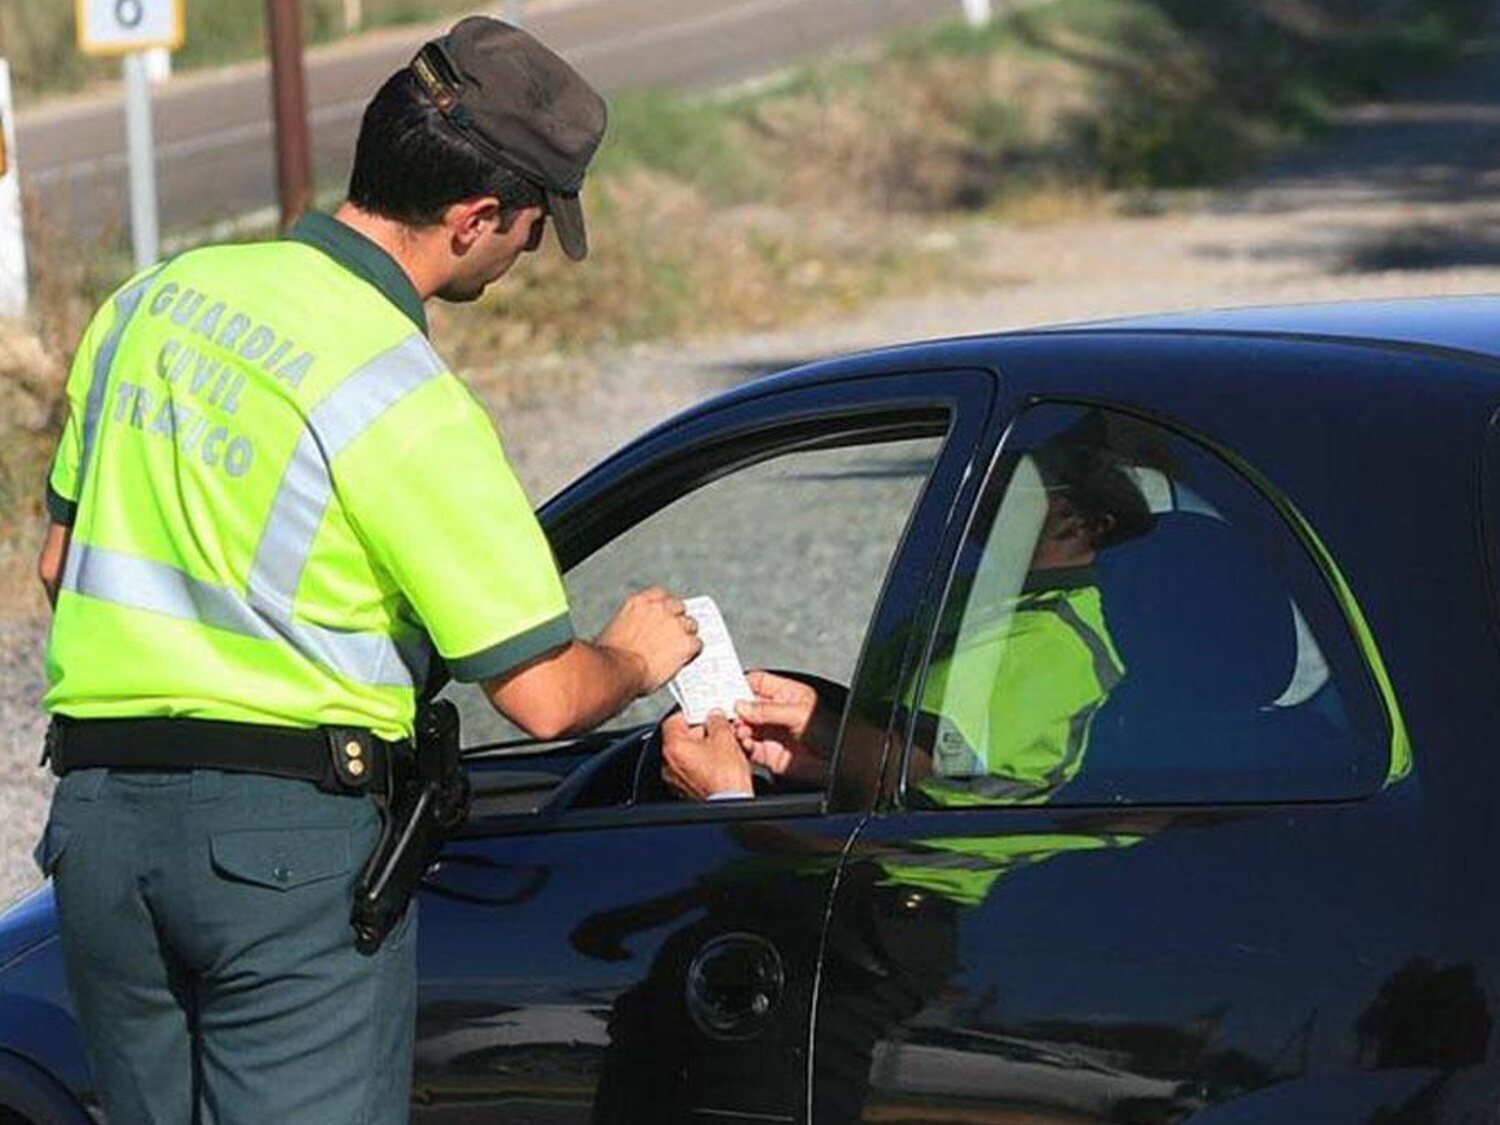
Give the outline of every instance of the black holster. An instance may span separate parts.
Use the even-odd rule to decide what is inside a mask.
[[[381,814],[382,828],[378,842],[364,868],[356,888],[351,917],[357,950],[368,955],[377,951],[387,934],[402,918],[425,872],[432,865],[446,836],[463,824],[468,814],[469,782],[460,758],[458,710],[449,700],[438,700],[422,705],[417,715],[414,753],[392,756],[390,782],[385,793],[374,797]]]

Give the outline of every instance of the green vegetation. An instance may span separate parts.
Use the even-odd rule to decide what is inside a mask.
[[[1111,188],[1166,188],[1219,183],[1243,172],[1270,148],[1316,131],[1336,105],[1377,95],[1395,82],[1452,61],[1479,27],[1490,5],[1481,0],[1225,0],[1053,0],[976,30],[958,22],[898,38],[874,60],[848,60],[793,72],[774,88],[727,101],[689,101],[663,93],[621,99],[604,165],[645,167],[691,184],[714,201],[729,202],[793,196],[807,183],[799,169],[811,167],[831,185],[857,178],[866,203],[929,211],[987,207],[1011,194],[1061,182]]]

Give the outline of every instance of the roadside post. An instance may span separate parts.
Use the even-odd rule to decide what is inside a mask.
[[[271,60],[272,102],[275,130],[275,148],[281,223],[283,230],[289,230],[299,216],[311,206],[313,195],[311,154],[300,18],[300,0],[266,0],[266,17],[268,44]]]
[[[993,15],[991,0],[963,0],[963,4],[965,15],[970,26],[978,28],[986,26],[992,22]]]
[[[154,145],[152,125],[149,52],[156,47],[173,50],[181,46],[184,35],[183,0],[75,0],[79,49],[88,55],[121,56],[126,92],[125,108],[130,192],[130,221],[135,265],[138,270],[156,261],[159,245],[159,208],[156,186]]]
[[[28,302],[28,281],[18,172],[15,159],[15,136],[9,62],[0,58],[0,317],[20,318],[25,315]]]
[[[504,10],[504,17],[506,21],[516,26],[520,26],[524,23],[525,5],[524,0],[506,0]]]
[[[146,52],[148,76],[153,85],[159,84],[169,79],[172,73],[171,51],[164,47],[155,47]]]

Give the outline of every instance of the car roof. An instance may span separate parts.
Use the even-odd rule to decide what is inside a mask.
[[[1297,336],[1423,347],[1500,359],[1500,295],[1346,301],[1294,305],[1247,307],[1139,316],[1033,329],[1040,333],[1113,331],[1180,332],[1214,334],[1240,334],[1280,337]]]
[[[1500,365],[1500,294],[1259,306],[1149,315],[1039,326],[963,337],[925,339],[829,357],[755,377],[693,406],[649,431],[653,436],[712,408],[756,399],[780,390],[863,378],[873,374],[912,372],[967,365],[989,366],[997,348],[1069,337],[1077,341],[1123,335],[1237,338],[1241,340],[1332,342],[1377,348],[1427,351],[1468,362],[1422,373],[1429,397],[1439,385],[1489,394],[1500,387],[1495,366]],[[1045,382],[1046,374],[1033,372],[1030,378]]]

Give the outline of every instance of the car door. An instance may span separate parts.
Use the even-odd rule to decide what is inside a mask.
[[[1416,839],[1416,788],[1400,715],[1354,599],[1313,533],[1253,470],[1176,425],[1110,406],[1043,402],[1024,409],[1005,438],[957,555],[922,668],[896,690],[906,749],[884,813],[869,819],[850,846],[831,916],[815,1021],[813,1119],[820,1125],[857,1121],[961,1122],[1364,1121],[1406,1102],[1446,1065],[1482,1058],[1488,1027],[1485,996],[1468,969],[1416,959],[1425,921],[1390,886],[1421,887],[1421,856],[1392,842]],[[1414,1025],[1439,1005],[1453,1017],[1448,1032],[1410,1053]]]
[[[662,698],[639,701],[604,734],[546,746],[515,737],[473,689],[449,688],[464,715],[475,810],[465,832],[447,846],[423,889],[414,1121],[629,1122],[798,1120],[805,1111],[810,1010],[822,924],[840,853],[873,799],[880,763],[871,761],[863,789],[759,780],[757,798],[694,804],[676,800],[661,782],[656,722],[668,707]],[[650,584],[716,598],[745,664],[785,668],[821,684],[829,701],[862,694],[861,652],[897,652],[911,636],[908,608],[917,602],[957,496],[988,439],[993,382],[986,373],[946,371],[803,382],[740,395],[662,428],[604,464],[543,511],[566,576],[579,635],[592,635],[629,590]]]

